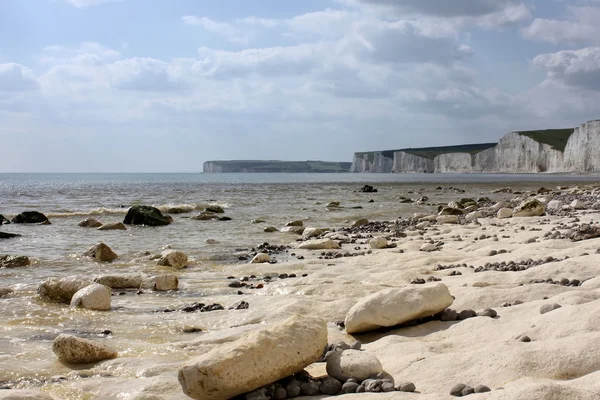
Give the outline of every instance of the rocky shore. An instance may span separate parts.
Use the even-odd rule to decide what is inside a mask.
[[[469,396],[484,399],[600,399],[600,243],[600,186],[543,188],[515,193],[509,187],[496,192],[504,199],[464,198],[457,189],[454,202],[432,205],[432,211],[389,221],[367,221],[356,209],[356,219],[337,229],[304,225],[303,221],[290,221],[287,227],[298,239],[284,247],[264,243],[246,251],[243,262],[227,267],[221,281],[210,283],[220,294],[205,299],[169,297],[172,306],[162,308],[161,296],[200,284],[185,268],[189,262],[186,253],[169,249],[160,254],[143,256],[163,271],[159,274],[136,274],[110,270],[110,264],[120,256],[102,242],[80,254],[104,266],[104,273],[93,276],[51,277],[38,284],[38,301],[67,315],[86,314],[90,320],[104,320],[105,332],[68,332],[59,328],[51,341],[42,342],[54,364],[55,376],[37,379],[12,379],[0,383],[0,399],[130,398],[139,400],[180,399],[240,399],[251,400],[327,398],[333,396],[340,399],[438,399]],[[119,341],[119,331],[128,328],[116,322],[123,306],[135,304],[136,296],[155,296],[157,305],[145,315],[148,326],[158,322],[171,333],[169,341]],[[35,262],[22,255],[0,255],[0,268],[35,268]],[[172,221],[155,210],[139,208],[158,228]],[[0,285],[0,298],[19,297],[19,289]],[[289,257],[274,264],[280,253]],[[129,216],[126,223],[140,220]],[[83,226],[99,226],[88,221]]]

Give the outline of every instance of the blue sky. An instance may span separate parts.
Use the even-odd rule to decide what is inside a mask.
[[[203,161],[219,159],[350,160],[354,151],[375,150],[494,141],[511,130],[575,126],[588,120],[600,118],[600,0],[186,0],[0,0],[0,141],[3,145],[0,172],[114,172],[201,171]]]

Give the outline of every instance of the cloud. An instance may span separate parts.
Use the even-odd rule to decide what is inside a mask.
[[[542,54],[537,56],[532,60],[534,65],[545,70],[549,81],[562,83],[567,86],[596,91],[600,91],[600,47],[588,47],[583,49],[573,50],[566,50],[553,53]]]
[[[7,63],[5,64],[0,64],[0,92],[18,92],[34,90],[38,88],[38,83],[32,71],[16,63]]]
[[[229,23],[215,21],[206,17],[200,17],[190,15],[182,17],[182,21],[186,24],[200,26],[207,31],[214,34],[225,38],[233,43],[242,44],[246,44],[250,39],[250,32],[245,32],[235,27]]]
[[[78,8],[82,8],[97,5],[102,3],[111,2],[121,2],[125,0],[65,0],[69,3],[74,6]]]
[[[166,92],[183,90],[185,86],[176,75],[174,70],[169,63],[151,58],[139,58],[135,57],[116,61],[108,66],[109,78],[112,86],[117,89],[147,92]]]
[[[522,34],[527,39],[555,44],[568,43],[581,43],[600,44],[600,29],[597,22],[600,21],[600,7],[574,7],[568,6],[569,15],[565,20],[535,18],[531,24],[522,30]]]
[[[121,54],[115,50],[104,46],[96,42],[84,42],[77,46],[71,47],[59,45],[53,45],[44,47],[38,61],[47,64],[69,64],[73,63],[91,65],[100,65],[120,58]]]

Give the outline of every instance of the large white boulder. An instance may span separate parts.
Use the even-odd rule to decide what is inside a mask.
[[[328,375],[344,382],[351,378],[355,379],[360,382],[368,378],[373,377],[382,372],[383,368],[381,362],[375,356],[370,353],[357,350],[350,349],[342,352],[332,352],[327,355],[326,362],[326,370]]]
[[[38,287],[37,292],[40,297],[45,300],[60,302],[69,304],[73,296],[76,292],[93,283],[91,280],[77,277],[68,277],[64,278],[50,278],[42,282]]]
[[[188,258],[186,254],[182,252],[174,250],[167,250],[161,254],[161,258],[157,261],[157,265],[162,266],[167,266],[179,269],[187,267],[188,262]]]
[[[358,301],[348,312],[345,319],[345,325],[347,333],[359,333],[383,327],[389,327],[413,320],[433,315],[442,311],[452,304],[453,298],[445,284],[439,283],[436,284],[416,287],[412,286],[382,290]]]
[[[585,203],[582,200],[576,199],[570,203],[570,207],[577,210],[586,209],[587,207]]]
[[[73,296],[70,303],[70,307],[75,308],[79,307],[91,310],[106,311],[111,309],[111,289],[108,287],[98,283],[94,283],[76,292]]]
[[[340,249],[340,245],[336,241],[329,239],[318,239],[316,240],[311,240],[303,242],[299,246],[300,249],[313,250]]]
[[[513,214],[513,210],[509,208],[502,208],[497,211],[497,218],[502,219],[512,218]]]
[[[373,249],[383,249],[387,247],[388,245],[388,240],[382,237],[374,237],[376,238],[372,238],[369,242],[370,247]]]
[[[96,261],[105,262],[111,262],[118,258],[117,254],[113,252],[111,248],[107,245],[101,242],[93,246],[84,253],[83,252],[83,256],[87,257],[92,258]]]
[[[563,207],[563,203],[559,200],[552,200],[548,202],[547,207],[548,210],[561,210]]]
[[[532,199],[530,200],[526,200],[522,202],[519,206],[514,209],[513,214],[514,217],[523,217],[540,216],[544,214],[545,210],[544,205],[536,199]]]
[[[506,201],[501,201],[497,203],[490,207],[490,210],[495,211],[497,211],[503,208],[508,208],[510,207],[510,203]]]
[[[93,363],[109,359],[116,358],[118,354],[114,349],[106,345],[89,340],[70,335],[61,334],[54,340],[52,349],[60,361],[67,363],[78,364],[84,364]]]
[[[179,381],[185,394],[195,399],[206,400],[225,400],[256,389],[291,375],[300,371],[318,359],[327,345],[327,329],[325,321],[314,317],[294,316],[281,323],[252,332],[236,341],[217,346],[210,351],[180,367],[179,372]]]
[[[473,221],[483,217],[483,213],[479,211],[472,211],[465,216],[465,219],[468,221]]]

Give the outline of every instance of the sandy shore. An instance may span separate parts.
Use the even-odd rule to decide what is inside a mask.
[[[437,224],[418,230],[409,230],[406,237],[397,238],[396,247],[378,250],[369,255],[326,260],[318,259],[321,251],[297,250],[305,259],[276,264],[247,264],[228,267],[222,274],[238,276],[295,273],[299,278],[274,280],[258,290],[244,292],[238,299],[248,301],[250,309],[191,314],[171,321],[175,332],[185,326],[198,326],[205,331],[196,336],[174,334],[172,343],[164,343],[164,360],[160,354],[147,359],[125,355],[91,367],[94,377],[83,379],[65,367],[62,371],[66,379],[59,383],[47,383],[41,389],[56,399],[76,398],[186,399],[176,378],[179,364],[222,343],[234,340],[257,326],[279,321],[293,314],[316,315],[328,320],[329,342],[359,340],[364,350],[376,356],[396,382],[409,381],[415,383],[418,393],[367,393],[338,396],[342,399],[448,399],[450,388],[457,383],[490,386],[492,392],[470,395],[475,399],[600,399],[600,253],[600,238],[574,242],[568,239],[550,239],[543,236],[559,227],[565,232],[570,225],[597,222],[600,218],[598,211],[578,210],[565,215],[501,219],[491,217],[460,225]],[[389,329],[351,336],[336,324],[359,299],[386,288],[405,287],[415,278],[426,278],[439,277],[455,298],[451,308],[455,310],[493,308],[498,314],[497,318],[478,317],[452,322],[433,321],[411,327]],[[475,272],[476,268],[489,263],[546,259],[550,256],[557,260],[514,272],[489,271]],[[579,286],[530,282],[549,278],[556,281],[565,278],[584,282]],[[356,243],[343,245],[343,250],[368,249],[368,239],[359,239]],[[438,251],[425,252],[418,249],[431,240],[442,243]],[[545,314],[540,314],[540,306],[559,303],[561,308]],[[324,364],[315,364],[307,368],[314,376],[324,372]],[[467,267],[436,270],[436,265],[463,264]],[[530,336],[531,342],[518,341],[520,335]],[[452,271],[459,271],[462,275],[448,276]],[[492,250],[505,252],[490,256]],[[0,391],[0,399],[10,391]],[[193,284],[182,278],[182,285]]]

